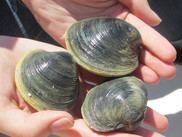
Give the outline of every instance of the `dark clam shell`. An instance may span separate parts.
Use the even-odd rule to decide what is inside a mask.
[[[106,132],[115,130],[128,131],[132,131],[136,129],[140,125],[144,118],[146,112],[147,98],[147,92],[145,87],[142,81],[137,78],[133,76],[128,76],[120,78],[109,81],[97,86],[90,90],[86,96],[86,97],[82,106],[82,114],[83,118],[90,128],[91,128],[97,131]]]
[[[130,24],[120,19],[103,17],[104,18],[93,18],[87,19],[77,22],[71,26],[69,28],[66,33],[66,45],[68,50],[73,56],[77,63],[86,69],[94,73],[105,76],[120,76],[125,75],[130,73],[136,69],[138,65],[138,50],[141,44],[141,37],[137,29]]]
[[[71,109],[74,105],[78,97],[79,89],[78,80],[78,76],[75,62],[70,54],[66,52],[49,52],[42,50],[33,50],[25,55],[22,59],[17,65],[15,75],[16,85],[21,96],[33,107],[37,110],[63,110],[67,111]]]

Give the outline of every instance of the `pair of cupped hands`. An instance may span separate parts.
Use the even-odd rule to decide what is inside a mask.
[[[137,137],[142,136],[149,137],[164,136],[156,132],[140,127],[136,131],[129,133],[125,133],[117,131],[109,133],[100,133],[92,130],[85,124],[80,114],[80,105],[83,100],[86,93],[93,86],[86,83],[85,81],[90,81],[94,83],[99,83],[106,78],[95,75],[88,72],[79,67],[79,74],[81,78],[80,86],[81,92],[78,102],[72,112],[54,111],[45,111],[37,112],[24,101],[18,93],[15,83],[14,76],[16,64],[23,55],[29,51],[35,49],[44,49],[48,51],[67,51],[65,49],[49,44],[28,39],[11,37],[4,36],[0,36],[0,132],[13,137],[45,137],[53,133],[61,136],[62,137],[108,137]],[[167,78],[171,78],[175,76],[176,69],[174,64],[172,62],[175,60],[176,52],[173,46],[162,36],[152,28],[150,26],[158,25],[162,20],[152,11],[147,2],[147,0],[24,0],[24,2],[30,10],[40,25],[59,43],[65,47],[65,31],[70,25],[82,19],[101,16],[106,16],[118,18],[126,21],[135,26],[141,34],[142,38],[142,48],[139,54],[139,60],[140,64],[133,74],[148,84],[156,84],[160,79],[160,77]],[[166,117],[149,108],[147,108],[146,118],[144,119],[143,123],[150,126],[159,131],[163,131],[167,129],[168,125],[168,121]]]

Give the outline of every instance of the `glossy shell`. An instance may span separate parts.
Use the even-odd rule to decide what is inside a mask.
[[[75,103],[78,97],[78,77],[77,72],[76,65],[72,57],[69,53],[63,52],[49,52],[42,50],[33,50],[25,55],[20,61],[17,65],[15,75],[15,79],[18,90],[22,97],[33,107],[38,111],[45,110],[63,110],[67,111],[71,109]]]
[[[90,128],[91,128],[97,131],[106,132],[115,130],[128,131],[132,131],[136,129],[140,125],[144,118],[146,110],[147,100],[147,92],[145,87],[142,81],[141,81],[137,78],[133,76],[128,76],[109,81],[95,87],[88,92],[85,99],[81,109],[83,118]]]
[[[130,73],[137,68],[138,64],[138,50],[141,44],[141,37],[137,29],[128,23],[124,21],[114,18],[109,18],[95,18],[87,19],[77,22],[68,28],[66,32],[66,45],[68,50],[73,57],[79,65],[88,70],[94,73],[104,76],[120,76],[125,75]]]

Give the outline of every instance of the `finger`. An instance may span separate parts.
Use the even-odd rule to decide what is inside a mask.
[[[168,127],[168,121],[166,117],[162,115],[148,107],[147,109],[146,116],[144,120],[144,123],[154,128],[159,131],[165,131]]]
[[[0,129],[4,129],[1,132],[6,134],[10,136],[19,137],[29,137],[27,136],[36,137],[46,137],[53,132],[61,130],[64,130],[73,126],[74,121],[71,115],[65,112],[53,111],[47,111],[37,112],[32,114],[28,114],[20,110],[16,109],[13,109],[1,114],[0,115],[1,126],[0,124]]]
[[[139,128],[135,131],[131,133],[141,136],[139,137],[165,137],[165,136],[160,134],[156,132],[154,132],[150,130],[148,130],[144,128],[141,127]]]
[[[157,57],[164,61],[165,62],[173,62],[175,60],[176,56],[176,51],[174,47],[169,43],[167,39],[166,39],[156,31],[152,28],[150,27],[142,21],[133,15],[129,13],[125,20],[133,25],[138,29],[140,33],[142,38],[142,42],[145,48],[146,49],[148,50]]]
[[[75,120],[75,124],[74,127],[66,130],[55,133],[55,134],[60,136],[63,137],[122,137],[120,136],[125,137],[129,137],[127,136],[135,137],[139,137],[138,135],[134,135],[127,133],[117,132],[119,131],[114,132],[110,132],[106,133],[100,132],[95,131],[88,127],[83,120],[84,119],[77,119],[79,120]]]
[[[166,78],[170,79],[168,78],[173,78],[175,76],[176,72],[176,66],[172,63],[168,63],[164,62],[158,58],[157,58],[152,54],[146,50],[144,49],[142,49],[140,53],[140,59],[139,59],[142,64],[144,64],[150,68],[160,76],[161,77]]]
[[[153,70],[146,66],[142,64],[139,64],[138,68],[131,74],[134,75],[139,78],[144,82],[148,84],[155,84],[159,82],[160,78],[157,74],[157,72],[156,74]]]
[[[119,0],[121,3],[128,7],[133,14],[145,22],[150,25],[158,25],[161,21],[160,17],[151,9],[147,1],[148,0]]]
[[[119,131],[103,133],[104,132],[98,132],[93,130],[88,127],[82,119],[77,119],[79,120],[75,120],[75,123],[73,127],[69,129],[54,133],[62,137],[140,137],[142,136],[147,137],[151,136],[149,137],[162,137],[164,136],[158,133],[156,133],[152,131],[142,128],[137,129],[135,132],[127,133]]]

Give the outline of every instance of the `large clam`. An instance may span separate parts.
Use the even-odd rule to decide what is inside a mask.
[[[45,110],[49,109],[54,110],[63,110],[67,111],[71,109],[75,103],[77,99],[79,90],[78,89],[78,79],[76,66],[75,62],[70,54],[66,52],[49,52],[42,50],[33,50],[25,55],[20,61],[17,65],[15,75],[16,86],[17,86],[19,92],[26,101],[33,107],[37,110]]]
[[[133,76],[128,76],[126,77],[118,78],[104,83],[93,88],[87,94],[81,109],[82,115],[87,124],[93,129],[97,131],[106,132],[115,130],[128,131],[132,131],[136,129],[140,125],[144,118],[146,110],[147,100],[147,92],[145,87],[142,81],[137,78]]]
[[[128,23],[120,19],[104,17],[94,18],[87,19],[77,22],[69,27],[69,28],[66,32],[66,42],[67,48],[70,53],[77,62],[80,65],[84,68],[94,73],[105,76],[120,76],[128,74],[135,70],[138,65],[138,50],[141,44],[141,38],[140,34],[135,27]]]

